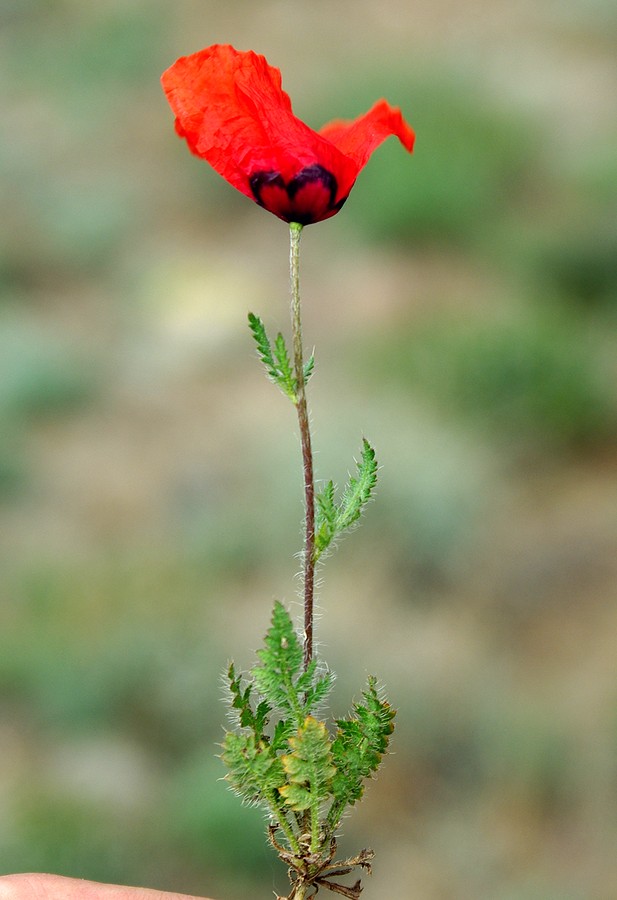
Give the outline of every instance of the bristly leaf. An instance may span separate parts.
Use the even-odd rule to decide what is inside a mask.
[[[293,734],[295,730],[295,725],[293,721],[288,719],[280,719],[275,726],[273,735],[270,743],[273,751],[275,752],[288,749],[288,743],[289,739]]]
[[[329,546],[336,533],[337,510],[334,499],[334,482],[330,480],[325,486],[316,496],[315,550],[315,559]]]
[[[296,811],[302,811],[314,806],[329,795],[330,781],[337,772],[332,764],[331,745],[325,724],[308,715],[296,734],[289,739],[290,753],[285,755],[281,759],[288,783],[278,789],[287,806]]]
[[[249,684],[243,691],[242,686],[242,674],[236,675],[233,661],[229,666],[227,675],[229,683],[229,689],[231,696],[231,703],[232,709],[237,710],[236,718],[239,726],[252,729],[257,740],[262,738],[265,726],[268,721],[268,716],[272,707],[264,700],[259,702],[254,712],[250,700],[253,685]]]
[[[304,379],[306,385],[314,371],[315,361],[314,354],[311,354],[310,358],[306,362],[304,365]]]
[[[329,481],[316,497],[316,518],[314,552],[315,563],[336,537],[349,528],[358,520],[365,506],[370,500],[377,481],[377,472],[378,466],[374,450],[366,439],[363,439],[362,457],[358,465],[358,477],[350,477],[339,504],[335,503],[333,482]]]
[[[270,629],[266,635],[264,648],[256,652],[261,664],[251,670],[256,689],[263,697],[267,707],[267,716],[272,706],[295,718],[297,726],[320,705],[330,692],[334,681],[334,675],[328,670],[317,674],[317,660],[313,659],[307,668],[303,669],[303,649],[288,612],[278,600],[274,607]]]
[[[264,324],[260,318],[251,312],[248,315],[249,325],[257,346],[258,354],[265,367],[268,374],[272,381],[278,382],[278,371],[272,353],[270,342],[267,336]]]
[[[305,707],[308,713],[314,710],[328,697],[333,686],[335,677],[333,672],[327,670],[324,674],[315,681],[314,686],[308,689],[305,695]]]
[[[278,333],[274,343],[274,354],[276,359],[278,375],[277,382],[283,391],[294,403],[297,401],[296,390],[296,380],[294,376],[284,338],[282,334]]]
[[[249,326],[257,346],[258,354],[266,369],[268,376],[293,402],[297,404],[296,381],[290,362],[283,335],[279,332],[274,343],[274,350],[272,347],[262,320],[252,312],[248,316]]]
[[[263,648],[256,653],[261,663],[251,670],[257,688],[265,700],[274,707],[293,716],[300,720],[302,716],[302,709],[295,683],[302,667],[303,653],[301,645],[288,613],[280,602],[275,601],[271,622],[271,626],[266,635]]]
[[[250,727],[253,721],[253,711],[250,705],[250,695],[253,688],[249,684],[243,692],[241,687],[242,675],[236,677],[234,664],[232,661],[229,666],[227,675],[229,683],[229,689],[232,700],[231,704],[233,709],[238,710],[237,716],[238,724],[242,727]]]
[[[274,790],[278,790],[285,784],[286,778],[281,760],[274,752],[267,742],[256,740],[253,734],[226,732],[221,758],[229,770],[226,778],[237,793],[248,803],[264,802]]]
[[[308,666],[299,676],[295,684],[295,688],[299,695],[309,689],[313,682],[317,666],[317,659],[312,659]]]
[[[350,477],[348,484],[345,489],[337,516],[336,529],[339,533],[348,528],[359,518],[364,507],[370,499],[377,482],[377,472],[378,466],[374,450],[366,439],[363,439],[362,460],[357,463],[358,469],[358,478]]]
[[[364,703],[354,704],[353,713],[348,719],[337,720],[338,731],[332,746],[332,754],[337,773],[332,782],[332,790],[336,804],[342,812],[345,805],[352,805],[362,796],[364,789],[363,781],[376,771],[388,746],[390,736],[394,728],[393,721],[396,712],[388,702],[379,698],[376,680],[372,675],[368,680],[368,688],[363,693]],[[336,827],[338,823],[334,822],[332,826]]]

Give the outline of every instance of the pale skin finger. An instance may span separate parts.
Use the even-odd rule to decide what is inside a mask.
[[[0,900],[209,900],[209,899],[136,887],[128,887],[91,882],[59,876],[35,873],[37,874],[14,874],[0,877]]]

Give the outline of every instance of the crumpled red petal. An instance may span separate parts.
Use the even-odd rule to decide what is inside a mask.
[[[187,142],[191,151],[208,162],[237,189],[284,220],[309,224],[333,216],[343,205],[359,172],[375,147],[390,134],[396,134],[408,150],[413,146],[413,132],[405,125],[400,113],[381,101],[365,116],[351,123],[334,122],[320,132],[315,132],[293,114],[290,99],[282,88],[280,71],[268,64],[264,57],[250,51],[241,53],[228,45],[214,45],[189,56],[181,57],[162,75],[162,84],[176,118],[176,130]]]
[[[345,155],[355,162],[359,171],[363,168],[374,150],[389,136],[397,136],[405,148],[412,153],[416,136],[410,126],[404,121],[400,109],[391,107],[383,98],[377,102],[366,114],[352,121],[336,120],[327,124],[320,129],[319,133],[330,141]]]

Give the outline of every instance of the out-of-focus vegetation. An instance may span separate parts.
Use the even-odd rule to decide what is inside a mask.
[[[306,232],[302,242],[306,340],[317,347],[317,369],[311,384],[319,476],[343,481],[363,430],[377,449],[382,468],[377,500],[361,529],[326,563],[318,637],[338,677],[332,712],[343,715],[370,671],[380,675],[399,709],[391,759],[345,828],[343,851],[372,843],[378,856],[367,894],[426,900],[602,900],[617,895],[617,686],[614,661],[617,626],[617,121],[617,24],[611,2],[574,0],[544,4],[428,3],[253,4],[186,1],[172,5],[153,0],[94,5],[65,0],[10,0],[0,7],[1,176],[0,293],[0,871],[44,870],[238,900],[282,890],[285,879],[265,842],[261,817],[226,791],[216,753],[225,719],[220,674],[231,655],[246,667],[267,626],[273,596],[293,603],[302,495],[292,412],[262,377],[245,323],[249,308],[283,329],[287,319],[287,228],[228,187],[178,141],[157,79],[175,57],[219,40],[260,51],[281,68],[297,112],[316,127],[331,117],[358,115],[382,95],[401,106],[419,135],[411,160],[393,141],[377,151],[339,216]]]

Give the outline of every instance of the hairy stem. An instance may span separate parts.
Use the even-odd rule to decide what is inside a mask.
[[[302,451],[304,482],[305,514],[303,574],[304,614],[304,669],[308,667],[313,657],[313,627],[314,581],[315,562],[314,557],[315,529],[315,495],[311,438],[305,386],[299,283],[299,251],[300,239],[303,226],[297,223],[290,223],[290,260],[291,312],[293,343],[294,371],[296,382],[296,402]]]
[[[319,802],[316,802],[311,805],[310,812],[311,838],[311,851],[314,853],[319,853],[320,847],[320,827]]]
[[[287,820],[285,812],[281,805],[277,802],[276,797],[274,792],[263,791],[268,801],[271,810],[274,814],[274,818],[285,835],[291,850],[296,855],[300,855],[300,847],[291,827]]]
[[[339,825],[342,814],[345,807],[345,802],[334,800],[329,810],[326,818],[325,829],[326,837],[329,837],[334,834]]]

